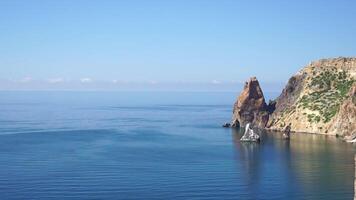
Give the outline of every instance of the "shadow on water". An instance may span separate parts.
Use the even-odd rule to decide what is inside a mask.
[[[264,198],[258,195],[269,193],[275,198],[279,198],[300,199],[304,198],[309,199],[351,199],[353,195],[354,166],[353,162],[354,150],[354,145],[347,144],[332,136],[328,136],[298,133],[292,135],[290,140],[284,140],[281,133],[262,131],[259,132],[261,139],[260,143],[239,142],[244,130],[232,129],[232,138],[235,148],[236,159],[240,170],[243,170],[243,180],[248,187],[249,193],[255,198]],[[273,186],[274,190],[269,191]],[[269,180],[274,180],[274,182],[269,182]]]

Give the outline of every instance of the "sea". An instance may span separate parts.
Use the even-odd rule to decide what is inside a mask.
[[[154,91],[3,91],[0,94],[0,199],[57,199],[61,200],[70,199],[211,199],[273,200],[284,199],[321,199],[325,200],[352,199],[354,194],[355,167],[354,163],[355,145],[346,143],[335,137],[300,133],[292,133],[290,141],[283,140],[280,133],[258,131],[261,136],[261,143],[248,143],[239,141],[243,131],[238,129],[222,128],[223,123],[230,121],[232,114],[232,107],[239,92],[176,92]],[[275,98],[278,94],[266,93],[267,98]]]

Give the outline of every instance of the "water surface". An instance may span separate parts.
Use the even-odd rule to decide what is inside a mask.
[[[0,189],[1,199],[334,199],[353,199],[354,164],[353,166],[354,146],[331,137],[306,134],[294,134],[290,141],[283,141],[279,133],[260,133],[263,141],[259,144],[239,143],[241,134],[238,130],[221,128],[221,124],[229,120],[236,93],[180,92],[0,92]]]

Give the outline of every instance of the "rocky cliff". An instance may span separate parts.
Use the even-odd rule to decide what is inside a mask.
[[[269,107],[267,106],[262,90],[258,81],[255,76],[253,77],[245,83],[244,88],[234,105],[233,113],[232,126],[235,127],[244,126],[248,123],[252,123],[254,126],[263,127],[267,124],[269,115],[268,110]]]
[[[280,95],[275,101],[275,105],[266,106],[264,100],[262,92],[259,92],[261,101],[261,106],[244,102],[254,101],[250,98],[242,98],[249,95],[243,95],[250,92],[246,87],[235,104],[234,108],[233,121],[243,121],[242,126],[248,121],[253,123],[260,128],[265,128],[275,130],[283,130],[287,124],[291,123],[291,130],[294,132],[302,132],[348,136],[346,135],[356,134],[356,58],[343,58],[323,59],[309,64],[289,79],[287,84]],[[249,118],[241,118],[241,112],[245,116],[253,116],[253,121]],[[266,117],[268,122],[264,124]],[[267,117],[264,111],[267,111]],[[256,120],[261,118],[265,120]],[[242,110],[243,104],[245,106]],[[241,103],[239,102],[241,97]]]
[[[356,134],[356,82],[355,82],[352,87],[348,94],[346,99],[345,100],[341,105],[339,111],[335,117],[333,119],[328,128],[329,132],[333,134],[336,134],[344,136],[348,136],[350,135],[355,136]]]

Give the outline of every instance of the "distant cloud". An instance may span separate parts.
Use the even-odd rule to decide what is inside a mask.
[[[51,78],[46,80],[50,83],[59,83],[64,82],[64,79],[62,78]]]
[[[181,91],[240,91],[243,87],[244,82],[237,80],[232,81],[228,80],[217,80],[195,81],[158,81],[154,80],[136,81],[131,81],[116,79],[108,79],[104,80],[89,78],[79,78],[75,79],[56,77],[58,78],[50,78],[38,79],[31,77],[25,77],[21,79],[0,78],[0,90],[132,90],[136,91],[147,90]],[[284,86],[284,82],[261,82],[261,85],[265,91],[270,92],[280,91]]]
[[[221,84],[221,82],[217,80],[212,80],[211,83],[214,84]]]
[[[87,83],[92,82],[92,79],[90,78],[82,78],[79,80],[83,83]]]
[[[24,83],[25,83],[33,81],[33,78],[31,77],[25,77],[20,80],[18,81]]]
[[[231,80],[230,83],[243,83],[243,81],[233,80]]]
[[[155,85],[159,83],[156,81],[149,81],[149,84]]]

